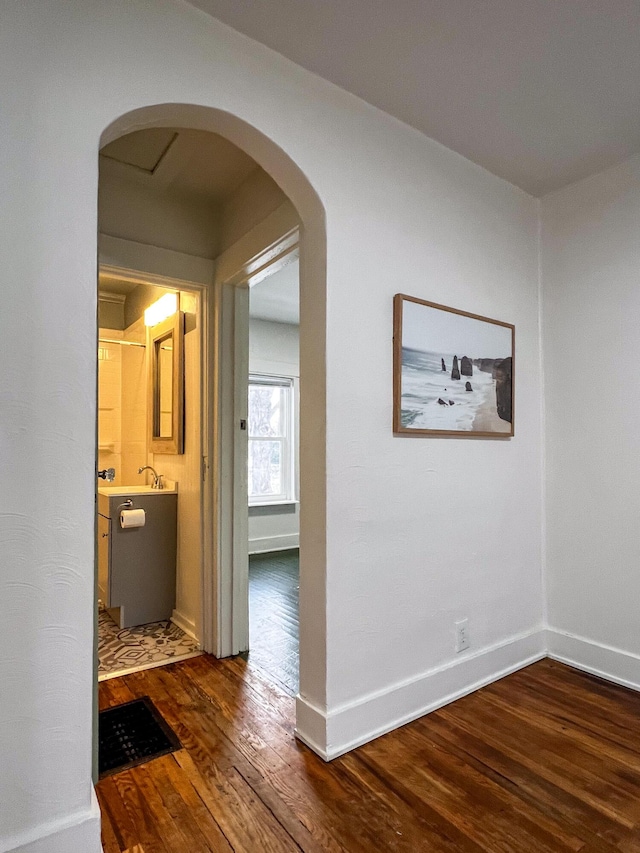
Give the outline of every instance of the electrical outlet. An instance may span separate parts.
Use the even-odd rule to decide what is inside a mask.
[[[468,619],[465,619],[455,622],[456,640],[456,652],[461,652],[469,648],[470,644],[468,624]]]

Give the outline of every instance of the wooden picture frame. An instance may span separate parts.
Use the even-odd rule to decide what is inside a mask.
[[[393,417],[393,430],[396,435],[510,438],[514,435],[514,393],[515,327],[511,324],[402,294],[395,294],[394,300]]]
[[[168,318],[154,326],[147,328],[147,373],[148,395],[148,436],[149,450],[154,453],[163,454],[182,454],[184,450],[184,313],[178,310]]]

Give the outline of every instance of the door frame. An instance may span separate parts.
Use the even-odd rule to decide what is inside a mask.
[[[213,403],[213,428],[208,435],[210,441],[209,456],[214,462],[207,483],[211,490],[217,541],[205,542],[205,552],[212,557],[210,565],[204,567],[204,649],[221,658],[234,655],[249,649],[247,435],[240,422],[247,419],[249,288],[297,258],[299,252],[300,232],[299,220],[293,207],[288,201],[216,259],[212,326],[215,330],[214,345],[211,351],[210,375],[214,383],[211,395]],[[213,606],[213,613],[206,612],[207,605]]]

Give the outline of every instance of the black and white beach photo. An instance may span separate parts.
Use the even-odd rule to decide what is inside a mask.
[[[404,295],[398,293],[394,298],[394,432],[398,434],[467,434],[510,437],[514,434],[513,391],[514,387],[514,329],[513,325]]]

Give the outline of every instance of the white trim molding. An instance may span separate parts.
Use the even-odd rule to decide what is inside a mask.
[[[196,624],[194,620],[188,618],[178,610],[173,609],[170,621],[196,642],[200,642],[196,632]]]
[[[127,281],[165,286],[173,280],[208,286],[212,283],[215,270],[215,262],[211,260],[104,234],[100,233],[99,238],[99,276],[116,277]]]
[[[100,834],[100,809],[94,789],[91,785],[91,802],[88,810],[68,816],[55,822],[40,826],[27,836],[20,838],[0,839],[0,853],[70,853],[70,851],[83,851],[83,853],[102,853]]]
[[[299,533],[290,533],[259,538],[249,539],[249,554],[257,554],[294,549],[299,547]]]
[[[580,670],[640,692],[640,656],[587,638],[549,627],[546,631],[546,644],[548,657]]]
[[[390,686],[384,690],[364,696],[326,711],[314,705],[302,696],[297,696],[297,717],[296,736],[325,760],[329,761],[349,751],[504,677],[545,657],[545,630],[539,628],[530,632],[510,638],[504,642],[432,669],[414,678]]]

